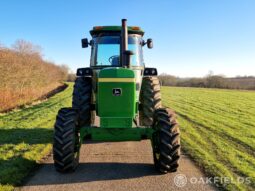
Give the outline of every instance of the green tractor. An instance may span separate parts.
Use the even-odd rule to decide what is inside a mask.
[[[163,173],[174,172],[177,170],[180,156],[180,134],[178,125],[175,114],[172,110],[162,107],[160,89],[160,84],[157,74],[157,69],[153,68],[148,68],[144,65],[142,48],[145,44],[149,48],[153,47],[152,38],[145,41],[142,38],[145,32],[139,27],[127,27],[126,20],[122,19],[122,26],[95,26],[90,32],[93,40],[82,39],[82,47],[85,48],[91,46],[90,68],[81,68],[77,70],[77,78],[74,85],[72,107],[60,109],[57,116],[54,131],[53,155],[55,168],[60,172],[67,172],[75,170],[79,162],[79,153],[83,140],[88,139],[99,141],[138,141],[144,139],[150,139],[153,151],[154,164],[157,170]]]

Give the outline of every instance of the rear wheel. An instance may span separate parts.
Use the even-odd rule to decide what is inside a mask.
[[[154,119],[154,123],[153,127],[156,131],[153,135],[153,152],[154,162],[156,169],[163,173],[173,172],[177,171],[179,164],[178,164],[180,156],[180,133],[178,125],[175,114],[172,110],[163,108],[155,111]]]
[[[54,165],[57,171],[61,172],[65,172],[74,171],[76,168],[79,162],[79,154],[80,142],[80,138],[77,126],[77,113],[74,109],[70,108],[63,108],[59,110],[56,121],[54,129],[53,151],[53,153]]]
[[[79,117],[78,122],[80,127],[83,126],[87,126],[91,125],[92,121],[92,114],[91,110],[92,90],[92,79],[89,77],[78,77],[75,81],[73,93],[72,107],[78,110],[79,112]]]
[[[142,81],[142,84],[140,97],[141,109],[139,113],[139,117],[140,125],[147,126],[151,126],[153,123],[153,116],[156,109],[161,108],[161,102],[160,85],[158,77],[152,76],[154,77],[144,77]]]

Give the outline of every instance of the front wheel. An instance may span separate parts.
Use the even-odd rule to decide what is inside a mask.
[[[74,171],[78,165],[79,161],[80,138],[77,126],[77,115],[78,117],[76,110],[75,110],[71,108],[63,108],[59,110],[56,121],[54,129],[53,152],[54,165],[56,170],[60,172],[67,172]]]
[[[180,154],[180,133],[178,123],[177,123],[175,114],[172,110],[168,109],[161,108],[156,110],[154,116],[154,122],[153,127],[155,130],[155,132],[152,139],[154,164],[157,170],[161,172],[161,173],[176,172],[179,165],[178,162],[179,162]]]

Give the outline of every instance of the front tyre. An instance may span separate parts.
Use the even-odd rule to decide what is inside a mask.
[[[56,170],[63,173],[66,172],[74,171],[78,165],[79,161],[79,157],[80,139],[78,130],[77,125],[77,115],[78,117],[76,110],[75,110],[71,108],[63,108],[59,110],[54,128],[53,152],[54,165]]]
[[[153,135],[152,144],[153,142],[153,152],[154,164],[157,170],[161,172],[161,173],[176,172],[179,165],[180,153],[180,133],[178,123],[177,123],[175,114],[172,110],[163,108],[156,110],[154,116],[154,122],[153,127],[156,131]]]

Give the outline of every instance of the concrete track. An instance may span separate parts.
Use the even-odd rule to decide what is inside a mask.
[[[153,164],[152,152],[150,142],[146,140],[147,141],[135,142],[93,142],[85,142],[81,149],[80,164],[74,173],[62,174],[56,172],[54,168],[52,156],[49,157],[38,171],[28,181],[25,186],[24,186],[19,189],[26,191],[48,191],[46,190],[59,191],[69,190],[76,191],[80,190],[95,191],[107,191],[136,190],[153,191],[174,190],[201,191],[216,190],[212,185],[202,183],[200,178],[205,178],[204,174],[199,170],[187,156],[183,155],[181,156],[180,165],[178,172],[162,175],[155,171]],[[183,183],[183,187],[179,187],[175,185],[174,180],[178,180],[179,184]],[[186,175],[184,177],[174,178],[179,174]],[[188,182],[184,185],[186,176]],[[193,183],[197,180],[197,183]]]

